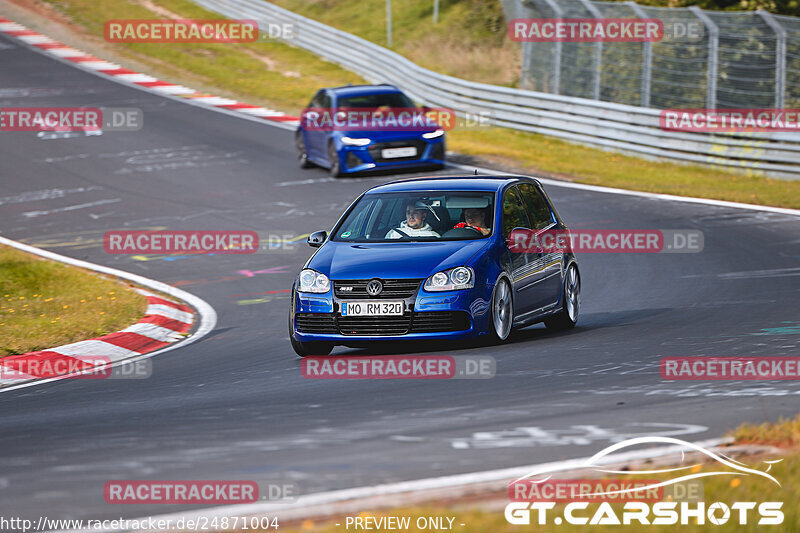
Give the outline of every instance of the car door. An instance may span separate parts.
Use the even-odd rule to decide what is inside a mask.
[[[547,246],[538,250],[531,249],[528,258],[532,265],[532,271],[536,272],[536,285],[529,289],[534,302],[532,309],[537,310],[556,304],[558,300],[561,288],[564,253],[558,251],[552,246]],[[544,232],[553,231],[556,226],[556,222],[549,205],[542,192],[537,186],[531,183],[520,183],[518,187],[519,193],[526,210],[528,217],[537,236],[536,242],[545,242],[543,238]]]
[[[327,139],[330,133],[317,128],[303,128],[303,134],[307,152],[310,158],[327,160]],[[315,95],[307,107],[315,109],[313,110],[321,113],[326,112],[330,113],[330,98],[324,90],[320,90]],[[328,105],[324,105],[327,99]]]
[[[531,272],[531,262],[529,258],[531,254],[527,246],[510,246],[509,250],[511,261],[511,273],[514,295],[514,309],[515,317],[519,318],[534,310],[535,298],[531,289],[535,286],[536,277]],[[519,192],[515,186],[507,187],[503,194],[502,209],[502,221],[503,235],[507,248],[509,244],[509,239],[512,233],[531,233],[531,225],[528,219],[527,212],[522,202]]]

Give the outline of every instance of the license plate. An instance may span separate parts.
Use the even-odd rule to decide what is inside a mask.
[[[381,151],[382,158],[387,159],[391,158],[410,157],[417,155],[417,147],[401,147],[399,148],[388,148]]]
[[[353,301],[341,303],[341,316],[384,316],[403,315],[404,301],[374,301],[367,300],[365,301]]]

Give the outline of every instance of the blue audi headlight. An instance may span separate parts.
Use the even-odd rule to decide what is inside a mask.
[[[305,269],[300,272],[298,283],[298,292],[317,293],[327,293],[330,289],[330,281],[328,277],[323,274],[310,269]]]
[[[474,271],[469,267],[462,266],[436,273],[428,278],[424,285],[424,290],[429,291],[445,291],[467,289],[474,287]]]

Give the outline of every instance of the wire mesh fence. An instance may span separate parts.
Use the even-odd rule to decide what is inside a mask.
[[[581,0],[503,0],[507,20],[518,18],[537,19],[659,19],[664,25],[664,38],[648,42],[524,42],[521,87],[536,91],[653,108],[769,108],[800,107],[800,18],[772,15],[764,11],[746,12],[705,11],[698,8],[663,8],[644,6],[631,2],[612,2]]]

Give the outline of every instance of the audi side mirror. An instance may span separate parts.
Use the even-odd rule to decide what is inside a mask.
[[[316,248],[320,247],[324,243],[327,238],[327,231],[317,231],[310,234],[307,240],[308,245]]]

